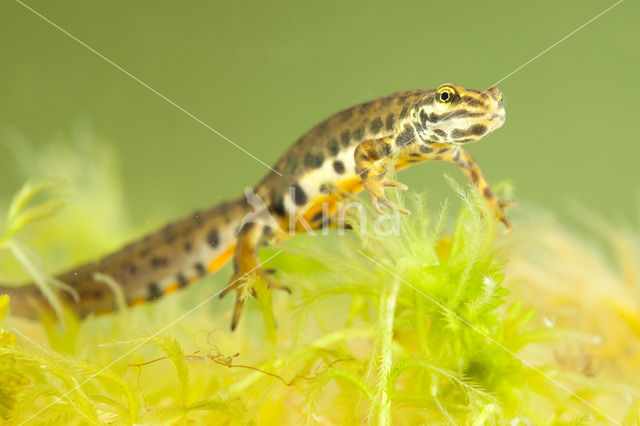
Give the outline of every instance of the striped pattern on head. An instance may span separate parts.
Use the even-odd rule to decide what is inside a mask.
[[[505,112],[502,101],[502,96],[498,88],[493,87],[484,91],[463,88],[447,82],[424,96],[415,110],[413,116],[413,125],[422,141],[429,143],[433,142],[438,143],[461,144],[476,141],[502,126],[505,120]]]

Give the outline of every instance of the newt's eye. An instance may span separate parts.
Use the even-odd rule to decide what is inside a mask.
[[[455,96],[455,92],[454,89],[448,86],[439,88],[435,95],[435,101],[443,105],[449,105],[453,100]]]

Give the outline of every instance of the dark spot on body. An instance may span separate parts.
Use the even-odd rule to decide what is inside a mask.
[[[429,137],[429,139],[435,142],[439,142],[441,141],[440,137],[434,134],[431,134]]]
[[[480,136],[484,134],[487,131],[487,127],[485,125],[481,124],[475,124],[477,125],[473,125],[470,129],[471,134],[478,136]]]
[[[319,153],[307,152],[305,155],[304,159],[304,163],[306,167],[313,169],[318,168],[322,166],[324,160],[323,155]]]
[[[166,258],[154,256],[151,260],[151,266],[155,268],[159,267],[163,267],[167,266],[168,262]]]
[[[429,120],[428,114],[424,111],[426,110],[421,109],[420,112],[420,119],[423,125],[426,127]]]
[[[441,116],[435,113],[430,113],[428,117],[428,121],[432,123],[437,123],[441,118]]]
[[[409,156],[412,157],[421,157],[421,154],[419,153],[410,153]]]
[[[297,184],[296,184],[292,186],[291,191],[291,195],[293,200],[296,205],[301,206],[307,203],[307,196],[303,189]]]
[[[485,198],[490,199],[494,197],[493,191],[492,191],[490,187],[485,187],[483,191],[483,194]]]
[[[471,172],[471,177],[474,184],[477,184],[479,179],[479,175],[477,170],[473,169]]]
[[[366,149],[366,154],[363,158],[375,159],[379,159],[380,157],[379,152],[376,146],[372,145],[368,145]]]
[[[350,129],[346,129],[341,135],[341,141],[342,145],[346,147],[347,146],[349,145],[351,137],[351,133]]]
[[[196,263],[195,263],[194,267],[199,277],[206,275],[206,269],[202,263],[200,262]]]
[[[488,98],[486,91],[482,91],[474,89],[466,89],[470,92],[477,94],[486,99]]]
[[[374,135],[379,133],[383,126],[383,123],[381,118],[379,116],[372,121],[370,129],[371,131]]]
[[[482,113],[475,113],[465,109],[460,109],[462,110],[457,110],[449,113],[444,116],[449,119],[451,118],[464,117],[476,117],[481,116],[484,114]]]
[[[181,273],[178,273],[176,276],[177,281],[180,288],[182,288],[186,287],[189,283],[188,279]]]
[[[421,144],[419,148],[422,153],[427,154],[431,153],[433,150],[432,146],[426,145]]]
[[[130,274],[134,275],[137,273],[137,269],[138,270],[136,265],[132,263],[130,263],[126,265],[127,272],[128,271]]]
[[[429,105],[433,104],[434,100],[434,99],[433,95],[429,96],[428,96],[419,103],[422,105]]]
[[[186,252],[190,252],[192,250],[192,246],[191,242],[185,242],[184,247],[184,248]]]
[[[386,118],[385,126],[387,131],[392,131],[394,127],[394,124],[395,118],[393,113],[390,113]]]
[[[398,135],[395,140],[395,142],[396,146],[401,147],[405,146],[412,142],[415,138],[414,137],[414,131],[412,127],[408,125],[407,125],[403,131],[403,132]]]
[[[147,285],[147,289],[148,293],[147,298],[148,301],[152,301],[158,299],[162,296],[162,293],[157,283],[152,282]]]
[[[451,131],[451,137],[457,139],[464,138],[470,136],[481,136],[486,132],[487,128],[484,124],[476,124],[467,129],[455,129]]]
[[[409,109],[409,107],[408,106],[404,106],[399,115],[400,120],[401,119],[405,118],[408,113]]]
[[[457,139],[466,136],[467,134],[466,130],[457,129],[453,129],[451,132],[451,137],[455,139]]]
[[[345,122],[349,120],[352,117],[353,113],[353,109],[351,108],[348,109],[343,111],[339,113],[340,120],[343,122]]]
[[[395,98],[392,96],[388,96],[381,99],[381,105],[384,107],[388,106],[393,100]]]
[[[207,244],[212,248],[217,248],[220,242],[220,235],[218,230],[216,229],[212,229],[207,235]]]
[[[433,132],[437,135],[443,138],[446,138],[446,132],[444,130],[440,129],[433,129]]]
[[[336,138],[332,138],[329,142],[328,146],[329,148],[329,152],[332,156],[336,156],[340,152],[340,148],[338,140]]]
[[[470,97],[465,96],[461,97],[461,100],[464,104],[477,107],[486,107],[485,103],[481,101],[478,97]]]
[[[329,124],[327,120],[324,121],[318,125],[317,125],[315,130],[316,134],[322,135],[322,134],[326,133],[326,132],[328,128],[328,124]]]
[[[314,214],[312,218],[311,217],[311,222],[316,222],[321,220],[323,216],[323,212],[317,212],[319,213]]]
[[[418,133],[418,134],[422,134],[424,129],[424,127],[420,121],[415,121],[414,120],[413,125],[415,129]]]
[[[275,197],[271,198],[276,200],[273,205],[272,208],[273,212],[282,217],[286,215],[286,212],[284,202],[284,198],[280,196],[276,198]]]
[[[345,167],[343,162],[338,160],[337,160],[333,162],[333,167],[336,173],[341,174],[345,172]]]
[[[374,102],[375,101],[370,101],[372,102],[368,102],[361,104],[359,110],[360,114],[364,114],[373,106]]]
[[[389,156],[392,152],[392,149],[390,144],[385,142],[380,145],[381,155],[382,153],[382,158]]]
[[[289,152],[285,157],[284,161],[285,165],[282,169],[287,171],[287,172],[291,174],[295,174],[298,170],[299,162],[297,158]]]
[[[150,254],[151,250],[149,247],[145,247],[139,252],[139,256],[142,257],[146,257]]]
[[[356,141],[360,141],[363,140],[365,131],[364,126],[360,126],[356,128],[353,134],[353,136]]]
[[[220,205],[219,205],[217,209],[215,209],[215,214],[227,214],[231,209],[231,203],[227,202]]]

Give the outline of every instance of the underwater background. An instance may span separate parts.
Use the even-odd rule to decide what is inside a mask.
[[[68,316],[62,325],[5,317],[7,300],[0,296],[0,424],[162,423],[287,424],[496,424],[639,424],[640,412],[640,140],[636,131],[640,98],[640,5],[632,1],[586,1],[562,2],[244,2],[1,2],[0,12],[0,282],[21,282],[30,278],[11,250],[16,241],[39,259],[38,272],[52,275],[109,253],[174,219],[242,194],[245,188],[258,182],[285,151],[306,130],[342,108],[401,90],[434,87],[448,81],[477,90],[497,85],[503,93],[507,118],[504,127],[468,148],[499,193],[520,203],[509,210],[515,229],[509,236],[488,216],[456,166],[431,162],[400,172],[399,180],[411,188],[403,200],[415,213],[402,221],[402,233],[384,240],[365,235],[302,236],[262,253],[263,261],[278,253],[272,264],[295,293],[270,295],[257,283],[259,300],[251,300],[238,331],[228,332],[233,299],[212,299],[168,329],[164,328],[223,287],[231,273],[230,266],[179,293],[140,308],[79,322]]]
[[[618,221],[629,221],[637,216],[640,148],[637,125],[640,96],[640,28],[637,24],[640,8],[637,2],[626,0],[515,73],[511,73],[616,2],[593,0],[562,2],[542,1],[536,3],[459,1],[367,2],[134,2],[30,1],[28,5],[269,165],[273,164],[298,137],[324,118],[345,107],[400,90],[436,87],[445,81],[480,90],[497,83],[504,95],[507,121],[500,130],[470,149],[492,183],[509,178],[516,186],[519,200],[531,200],[563,215],[578,203]],[[240,194],[246,186],[257,184],[268,169],[73,40],[18,3],[7,1],[0,4],[0,126],[5,144],[0,144],[0,195],[7,199],[24,182],[26,173],[13,156],[14,144],[70,146],[79,126],[113,145],[124,181],[124,203],[135,225],[174,217]],[[448,164],[431,164],[404,171],[402,178],[412,189],[444,195],[448,192],[441,173],[459,174]]]

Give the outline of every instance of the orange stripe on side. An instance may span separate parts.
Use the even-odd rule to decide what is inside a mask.
[[[132,306],[139,306],[145,304],[146,300],[146,298],[142,297],[138,297],[140,298],[133,299],[130,303],[129,305]]]
[[[395,166],[395,170],[398,171],[403,169],[409,166],[417,163],[422,162],[429,161],[425,158],[416,157],[417,158],[413,159],[417,161],[414,161],[398,160]]]
[[[336,211],[338,207],[338,203],[342,201],[342,199],[338,193],[331,193],[326,195],[319,195],[310,203],[304,208],[304,212],[302,216],[307,223],[311,223],[313,217],[322,212],[323,206],[327,204],[326,213],[330,215]],[[353,194],[362,191],[363,187],[360,176],[343,180],[337,183],[338,191],[342,193],[348,193]],[[297,230],[302,230],[305,228],[297,226]]]
[[[345,191],[352,193],[356,193],[362,190],[363,188],[361,177],[356,177],[343,180],[338,183],[339,188]]]
[[[235,245],[231,245],[228,249],[210,263],[207,270],[210,273],[217,271],[221,268],[230,260],[234,253],[235,249]]]
[[[172,283],[163,290],[163,295],[165,295],[173,293],[180,289],[180,287],[178,283]]]

